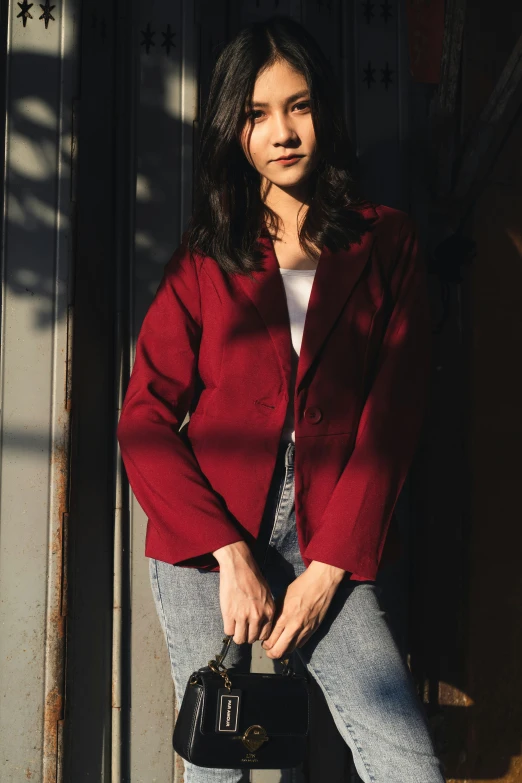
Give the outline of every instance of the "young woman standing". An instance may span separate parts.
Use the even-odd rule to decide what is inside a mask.
[[[139,334],[135,361],[117,432],[130,484],[148,517],[146,543],[153,593],[167,643],[178,698],[183,694],[190,673],[214,655],[224,632],[234,636],[228,664],[249,670],[251,643],[260,638],[269,657],[276,659],[296,651],[322,690],[339,731],[351,749],[359,776],[367,783],[441,783],[444,779],[413,683],[388,627],[375,584],[394,508],[413,456],[423,416],[429,372],[430,324],[425,275],[413,221],[402,211],[356,199],[349,169],[349,144],[342,116],[342,99],[328,64],[314,40],[296,23],[280,16],[244,29],[224,50],[215,67],[202,130],[194,213],[190,227],[170,261]],[[249,779],[246,771],[202,769],[186,763],[186,783],[233,783]],[[179,431],[188,411],[189,424]]]

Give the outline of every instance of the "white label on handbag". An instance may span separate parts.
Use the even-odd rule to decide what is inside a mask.
[[[241,691],[237,689],[228,690],[223,688],[218,690],[218,703],[216,732],[237,732],[240,706]]]

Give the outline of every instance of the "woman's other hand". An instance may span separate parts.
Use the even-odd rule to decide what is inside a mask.
[[[220,603],[224,626],[224,634],[233,636],[233,641],[237,644],[267,639],[271,630],[271,625],[275,612],[274,601],[270,590],[246,542],[240,541],[223,547],[213,552],[220,566]]]
[[[289,585],[283,600],[280,613],[269,637],[262,645],[269,658],[278,659],[286,656],[305,643],[319,626],[324,618],[339,584],[346,572],[342,569],[316,561],[313,561],[306,570]]]

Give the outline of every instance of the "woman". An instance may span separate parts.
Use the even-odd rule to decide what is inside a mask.
[[[411,678],[397,650],[379,604],[375,581],[395,504],[411,462],[423,416],[429,370],[430,325],[425,276],[413,222],[402,211],[357,200],[349,170],[348,142],[341,112],[341,96],[328,65],[313,39],[296,22],[280,17],[249,26],[225,48],[215,67],[202,131],[195,207],[190,227],[168,265],[139,335],[135,361],[118,428],[118,437],[131,486],[148,517],[146,546],[154,597],[167,642],[177,694],[182,696],[190,673],[215,654],[224,632],[234,637],[228,665],[249,669],[251,643],[259,639],[274,660],[296,651],[321,688],[362,780],[390,783],[439,783],[444,780]],[[186,783],[247,781],[241,770],[211,770],[186,764]],[[188,411],[189,424],[179,431]]]

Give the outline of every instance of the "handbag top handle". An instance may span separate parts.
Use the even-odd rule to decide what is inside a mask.
[[[234,635],[227,635],[223,640],[223,645],[219,654],[213,659],[208,662],[209,668],[223,678],[226,688],[230,691],[231,683],[228,674],[228,670],[224,665],[224,661],[230,647]],[[281,658],[280,660],[283,666],[282,675],[293,675],[294,672],[289,662],[289,657],[285,658]]]

